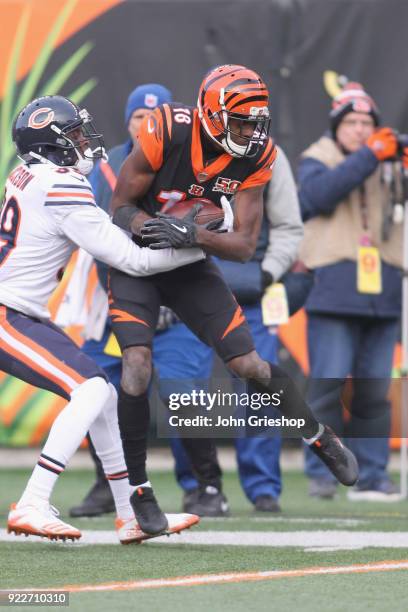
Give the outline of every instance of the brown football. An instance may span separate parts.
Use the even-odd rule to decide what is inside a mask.
[[[210,221],[216,220],[225,218],[223,209],[207,199],[201,198],[195,198],[193,199],[185,200],[174,202],[169,202],[163,206],[160,212],[179,218],[183,217],[191,210],[192,206],[199,203],[202,204],[202,208],[195,217],[194,222],[200,225],[208,223]]]

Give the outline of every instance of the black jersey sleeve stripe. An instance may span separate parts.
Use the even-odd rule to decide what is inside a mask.
[[[276,156],[276,148],[272,141],[271,140],[264,152],[257,165],[261,168],[265,168],[271,166]]]
[[[258,85],[258,90],[259,88],[259,80],[255,79],[249,79],[247,76],[246,78],[236,79],[232,81],[226,86],[225,91],[227,92],[236,88],[237,87],[251,84]]]
[[[235,66],[235,68],[217,75],[212,79],[205,84],[207,88],[218,80],[223,78],[231,74],[240,72],[245,69],[244,67],[237,69]],[[247,81],[247,79],[242,79],[243,83]]]
[[[262,153],[256,163],[257,168],[261,168],[268,165],[273,161],[275,145],[270,137]]]
[[[163,152],[163,160],[166,156],[167,151],[168,152],[173,135],[173,111],[172,107],[168,104],[164,104],[160,108],[162,119],[162,130]]]
[[[171,140],[172,134],[172,123],[173,123],[172,119],[172,115],[169,104],[163,104],[163,108],[164,112],[163,117],[163,121],[166,125],[167,129],[167,133],[169,140]]]

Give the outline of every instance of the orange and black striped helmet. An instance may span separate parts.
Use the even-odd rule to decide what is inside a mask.
[[[265,83],[257,73],[243,66],[229,64],[213,68],[205,77],[200,87],[197,104],[200,120],[207,135],[213,140],[223,147],[226,152],[235,157],[252,157],[266,144],[270,123],[268,104],[269,93]],[[252,132],[245,129],[245,136],[241,131],[243,125],[249,122],[253,128]],[[233,122],[233,129],[230,123],[231,118],[239,122]]]

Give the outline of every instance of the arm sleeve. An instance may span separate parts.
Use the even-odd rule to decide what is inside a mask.
[[[266,215],[269,222],[269,234],[268,245],[261,265],[262,269],[270,273],[276,282],[290,268],[297,258],[298,248],[303,236],[303,226],[300,214],[300,210],[296,187],[288,159],[280,148],[278,149],[274,170],[269,186],[265,209]]]
[[[298,171],[299,197],[303,219],[307,220],[315,216],[331,214],[339,203],[354,189],[363,183],[367,177],[373,173],[378,165],[378,160],[367,146],[363,146],[356,152],[347,156],[343,162],[334,168],[329,168],[320,161],[310,158],[303,158],[300,163]]]
[[[97,207],[76,207],[70,210],[61,221],[60,231],[78,246],[83,248],[95,258],[132,276],[145,276],[171,270],[178,267],[198,261],[204,258],[204,253],[199,249],[164,249],[160,251],[155,251],[137,246],[122,230],[112,224],[107,214]]]

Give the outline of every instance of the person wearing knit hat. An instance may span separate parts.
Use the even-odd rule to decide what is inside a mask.
[[[109,210],[109,204],[116,183],[116,179],[120,168],[124,160],[130,153],[137,139],[141,124],[144,118],[153,112],[157,106],[172,102],[172,93],[165,86],[155,83],[138,85],[136,88],[131,91],[127,99],[124,111],[124,121],[129,137],[127,141],[112,148],[108,152],[108,163],[98,164],[94,169],[90,176],[90,180],[94,190],[95,196],[99,206],[105,210]]]
[[[361,84],[354,82],[350,82],[345,85],[340,93],[333,99],[332,106],[329,116],[331,135],[346,154],[357,152],[364,144],[369,147],[379,162],[395,157],[397,145],[396,137],[393,130],[388,127],[380,127],[380,112],[372,97],[365,91]]]
[[[332,100],[332,108],[329,115],[332,134],[335,138],[337,128],[343,119],[347,114],[352,112],[368,114],[372,117],[375,126],[380,125],[380,115],[378,107],[370,95],[364,89],[361,84],[354,82],[348,82],[343,88],[339,94]]]
[[[329,118],[330,130],[303,152],[298,170],[299,197],[305,226],[305,236],[299,253],[304,264],[315,273],[315,282],[306,303],[311,381],[308,397],[317,419],[350,436],[348,444],[358,460],[360,477],[358,483],[348,494],[349,500],[392,501],[398,498],[398,489],[391,480],[387,471],[389,457],[390,405],[387,397],[401,309],[402,227],[393,219],[393,212],[401,187],[401,172],[395,157],[397,153],[397,138],[391,127],[382,127],[379,110],[374,100],[359,83],[349,82],[333,100]],[[306,448],[306,474],[309,478],[309,495],[331,499],[336,493],[336,482]],[[343,410],[340,398],[343,380],[349,376],[354,378],[350,415],[346,425],[343,421]]]
[[[128,98],[125,109],[125,124],[133,141],[135,141],[142,121],[145,116],[150,113],[158,106],[172,101],[172,95],[170,91],[162,85],[153,83],[138,86],[131,92]]]

